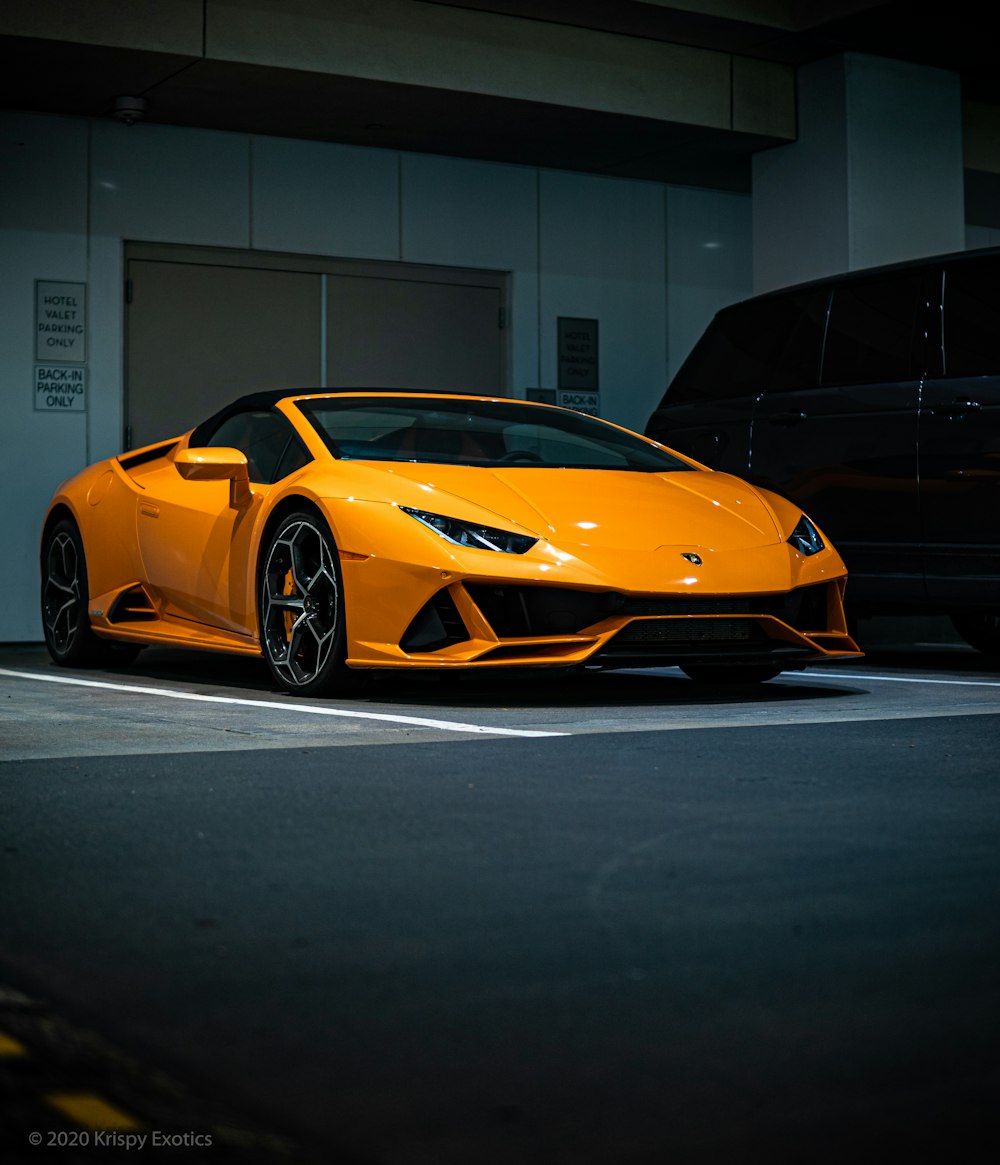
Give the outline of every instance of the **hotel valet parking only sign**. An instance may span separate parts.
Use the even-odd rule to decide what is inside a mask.
[[[35,319],[34,410],[64,412],[69,411],[86,412],[86,283],[35,280]]]
[[[593,415],[600,415],[598,343],[598,320],[592,319],[558,317],[558,393],[557,404]]]

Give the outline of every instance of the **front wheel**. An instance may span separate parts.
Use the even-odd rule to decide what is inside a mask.
[[[275,679],[286,691],[304,695],[324,695],[354,692],[361,688],[364,675],[346,667],[345,605],[338,551],[329,527],[318,515],[302,511],[287,515],[272,532],[263,549],[259,588],[259,628],[263,655]]]
[[[140,649],[139,645],[113,642],[102,639],[91,630],[87,608],[89,596],[86,562],[82,539],[75,522],[65,517],[57,522],[46,536],[42,556],[41,612],[46,646],[53,661],[61,666],[78,667],[123,666],[133,661]]]
[[[692,664],[681,666],[681,670],[691,679],[699,683],[720,684],[741,684],[762,683],[770,680],[781,674],[782,668],[764,664]]]
[[[952,623],[959,634],[970,646],[987,655],[1000,655],[1000,612],[976,612],[952,616]]]

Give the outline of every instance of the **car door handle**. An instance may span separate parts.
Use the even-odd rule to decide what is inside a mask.
[[[770,424],[787,425],[792,425],[797,424],[807,419],[808,413],[797,411],[783,411],[771,415],[768,419]]]
[[[982,407],[979,401],[960,400],[956,400],[948,404],[939,405],[934,407],[933,411],[936,415],[952,417],[960,417],[965,415],[970,412],[978,411]]]

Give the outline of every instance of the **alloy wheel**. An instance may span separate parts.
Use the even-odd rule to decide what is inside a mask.
[[[325,668],[335,647],[339,625],[339,588],[334,556],[336,552],[329,537],[307,518],[296,518],[289,521],[279,530],[270,547],[263,572],[261,620],[263,644],[269,661],[280,678],[291,686],[301,687],[314,681]]]
[[[42,606],[46,632],[52,647],[58,655],[66,655],[71,649],[80,625],[82,596],[81,591],[81,566],[78,547],[69,533],[61,531],[52,536],[47,549],[42,595]]]

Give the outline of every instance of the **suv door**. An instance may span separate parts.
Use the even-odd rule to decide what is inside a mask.
[[[750,468],[752,424],[756,405],[762,394],[774,386],[812,388],[818,377],[824,321],[829,292],[823,288],[794,293],[771,295],[738,303],[719,311],[676,375],[658,409],[645,427],[648,435],[716,469],[747,477]]]
[[[941,369],[924,384],[920,415],[920,494],[928,595],[945,609],[957,612],[968,606],[1000,608],[1000,256],[948,262],[942,269],[943,316]]]
[[[833,286],[818,384],[808,388],[775,382],[758,403],[754,417],[748,478],[793,500],[826,532],[846,562],[850,574],[849,592],[856,605],[923,599],[923,586],[917,479],[917,420],[920,382],[924,367],[928,313],[927,275],[919,270],[866,280],[853,280]]]

